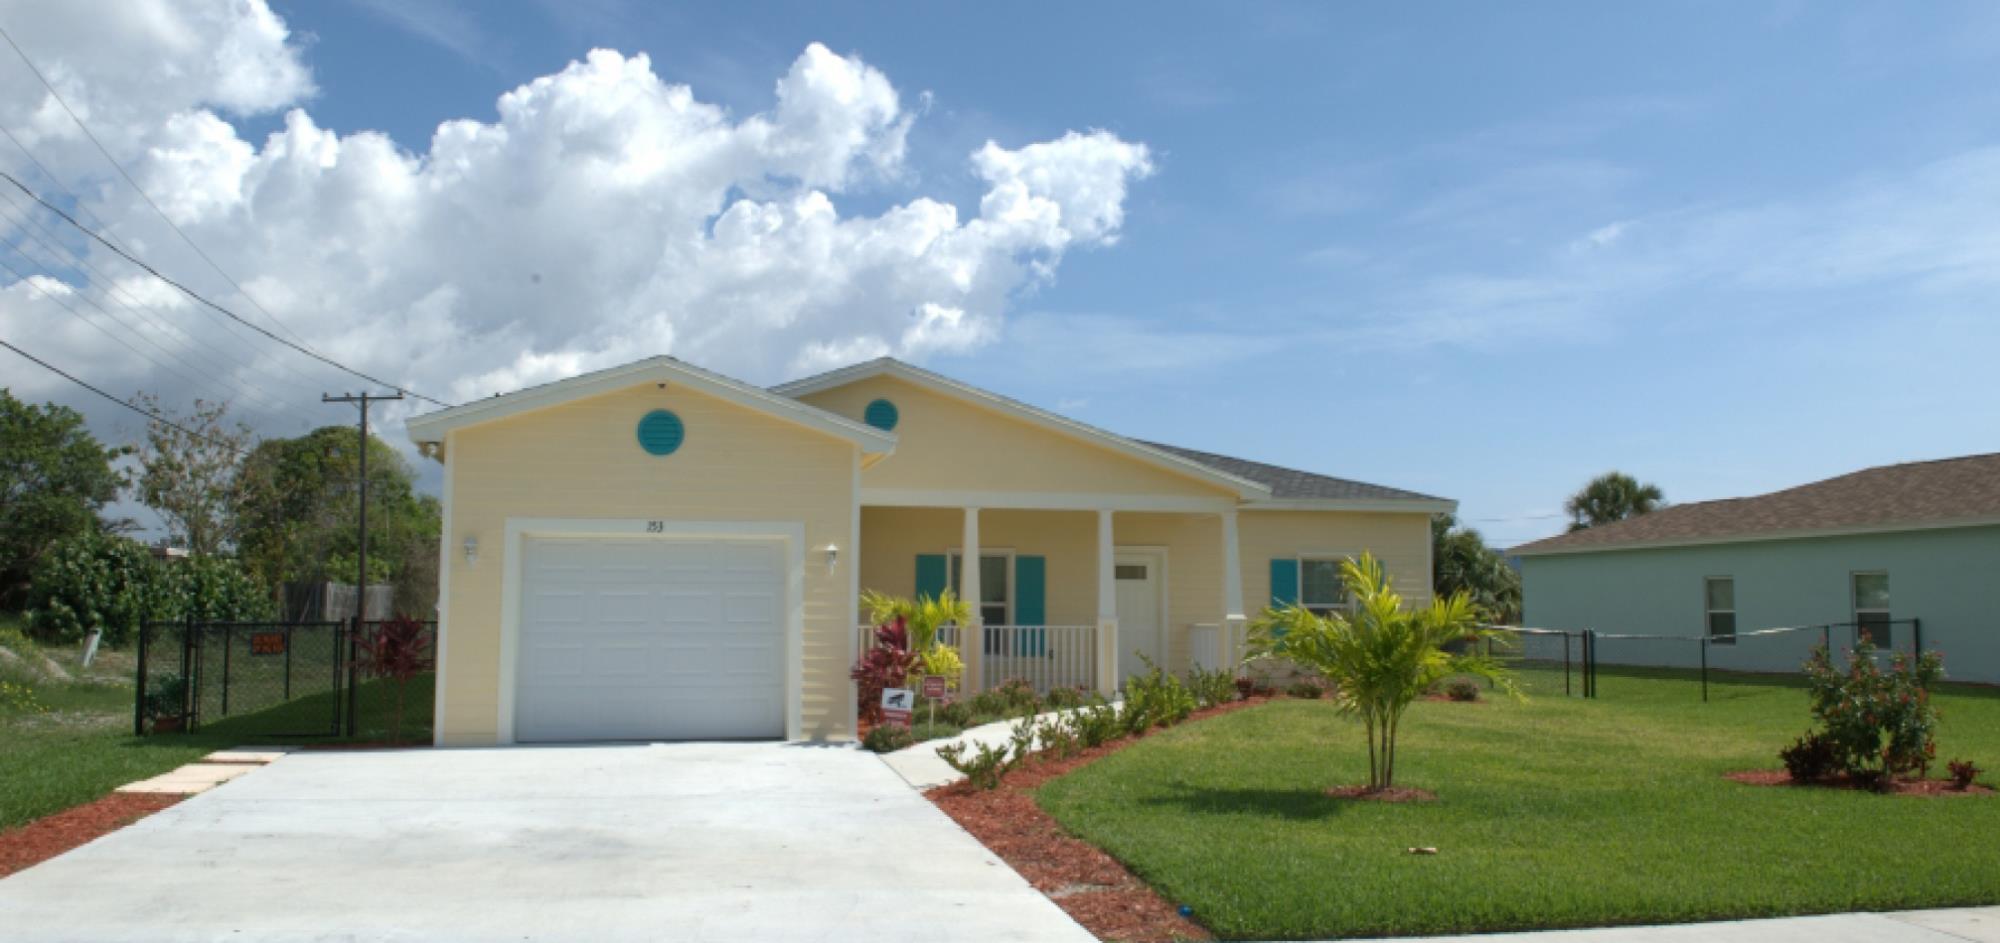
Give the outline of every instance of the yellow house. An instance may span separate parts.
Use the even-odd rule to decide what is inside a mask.
[[[1043,689],[1069,684],[1109,692],[1148,660],[1174,671],[1229,661],[1247,615],[1274,601],[1341,606],[1335,563],[1366,550],[1378,555],[1405,594],[1422,603],[1430,585],[1430,516],[1455,508],[1450,500],[1122,437],[886,357],[765,390],[662,356],[419,416],[407,425],[413,441],[445,466],[435,735],[440,746],[593,739],[852,738],[857,705],[848,672],[866,638],[857,603],[864,588],[905,596],[951,588],[979,602],[976,620],[956,633],[973,690],[1019,676]]]

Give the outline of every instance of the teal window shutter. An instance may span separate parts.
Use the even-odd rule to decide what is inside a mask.
[[[1296,604],[1300,600],[1299,571],[1299,561],[1294,558],[1275,558],[1270,561],[1270,580],[1271,604],[1276,607],[1283,607]]]
[[[1016,555],[1015,560],[1015,622],[1021,626],[1045,626],[1046,560],[1043,556]],[[1046,629],[1037,628],[1017,630],[1017,655],[1041,657],[1046,652]]]
[[[948,584],[946,556],[942,554],[920,554],[916,556],[915,593],[919,598],[927,596],[934,598],[941,596]]]

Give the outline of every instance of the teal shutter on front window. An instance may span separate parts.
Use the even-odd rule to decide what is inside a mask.
[[[1015,620],[1018,626],[1046,626],[1045,604],[1046,557],[1017,555],[1015,559]],[[1017,630],[1017,655],[1042,657],[1046,650],[1046,630],[1039,628]]]
[[[941,554],[920,554],[916,556],[915,591],[918,598],[927,597],[936,598],[942,595],[948,584],[946,555]]]
[[[1270,561],[1271,606],[1283,607],[1296,604],[1300,600],[1299,573],[1299,564],[1296,558],[1275,558]]]

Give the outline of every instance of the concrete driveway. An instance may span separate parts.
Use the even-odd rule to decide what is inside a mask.
[[[850,748],[777,744],[675,744],[396,752],[298,753],[0,883],[0,940],[762,940],[1089,941],[1093,938],[873,756]]]

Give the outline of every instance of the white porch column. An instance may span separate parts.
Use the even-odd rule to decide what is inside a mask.
[[[1242,640],[1247,619],[1244,610],[1238,529],[1238,513],[1234,508],[1221,512],[1221,528],[1223,572],[1223,622],[1219,641],[1220,653],[1225,663],[1234,666],[1243,656]]]
[[[1097,690],[1108,698],[1116,693],[1122,680],[1118,670],[1119,643],[1118,636],[1117,595],[1115,577],[1115,548],[1112,510],[1098,510],[1097,568],[1098,572],[1097,668]]]
[[[960,562],[960,598],[970,607],[970,619],[962,628],[959,648],[966,675],[961,683],[961,691],[968,696],[981,690],[984,651],[983,638],[980,535],[979,530],[979,507],[965,507],[964,513]]]

